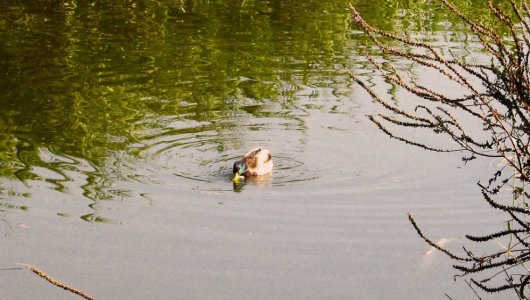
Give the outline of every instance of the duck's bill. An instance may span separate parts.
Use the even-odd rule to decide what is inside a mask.
[[[233,178],[233,182],[238,183],[240,181],[240,177],[238,173],[236,173]]]

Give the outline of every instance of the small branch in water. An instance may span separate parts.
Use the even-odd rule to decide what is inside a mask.
[[[93,300],[94,298],[79,290],[69,286],[68,285],[57,280],[47,274],[41,270],[32,266],[28,264],[23,264],[23,266],[25,266],[33,272],[50,283],[54,285],[64,289],[70,292],[80,296],[88,300]]]
[[[408,213],[408,219],[415,229],[420,237],[426,242],[434,248],[444,253],[453,259],[461,261],[473,261],[469,258],[459,257],[436,244],[436,243],[432,241],[426,237],[424,235],[416,223],[413,217],[412,218],[412,214]]]
[[[482,299],[476,291],[472,285],[468,280],[464,280],[466,284],[467,284],[477,297],[479,300],[483,300]]]

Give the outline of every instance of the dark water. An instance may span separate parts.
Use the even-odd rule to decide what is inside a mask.
[[[424,152],[388,139],[365,119],[365,114],[380,110],[347,76],[347,68],[393,92],[367,65],[365,55],[378,55],[351,21],[347,1],[95,1],[87,2],[4,1],[0,6],[0,275],[0,299],[69,299],[71,295],[25,270],[6,270],[29,263],[99,299],[415,299],[468,298],[474,295],[462,280],[454,282],[449,260],[438,253],[431,254],[407,222],[406,212],[412,212],[435,240],[445,238],[456,247],[463,234],[487,231],[496,217],[482,201],[474,183],[490,174],[494,166],[485,161],[464,167],[458,155],[443,155]],[[409,32],[466,56],[477,47],[462,28],[433,2],[379,1],[358,4],[365,18],[386,29]],[[271,149],[276,165],[272,176],[234,186],[230,180],[232,163],[249,149],[259,145]],[[426,135],[423,139],[435,141],[437,137]]]

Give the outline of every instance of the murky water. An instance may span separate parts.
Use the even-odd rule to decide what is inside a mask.
[[[363,117],[379,109],[346,75],[346,68],[365,75],[368,81],[384,83],[367,68],[365,55],[372,50],[350,20],[346,1],[198,1],[58,2],[54,4],[8,2],[0,5],[0,247],[0,299],[68,299],[73,296],[18,267],[17,262],[36,266],[99,299],[438,299],[447,294],[456,299],[474,296],[463,280],[454,282],[449,260],[437,253],[432,254],[407,222],[406,213],[410,211],[433,237],[456,241],[466,233],[487,231],[496,217],[479,196],[475,183],[489,174],[493,167],[484,162],[463,166],[459,156],[427,153],[387,138]],[[408,30],[464,53],[474,48],[472,41],[457,43],[465,34],[461,27],[449,23],[446,12],[430,9],[432,2],[413,7],[400,3],[372,2],[360,6],[375,23],[391,30]],[[235,185],[230,180],[232,163],[258,144],[273,151],[275,167],[273,175]]]

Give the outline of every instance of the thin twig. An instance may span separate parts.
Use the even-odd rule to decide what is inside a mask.
[[[28,264],[23,264],[23,266],[25,266],[34,273],[36,274],[50,283],[56,286],[64,289],[72,293],[80,296],[88,300],[93,300],[94,298],[86,293],[81,291],[66,284],[55,279],[47,274],[43,271],[39,269]]]
[[[478,294],[474,288],[468,280],[464,280],[466,283],[474,293],[477,297],[480,300],[482,299]]]
[[[447,255],[453,259],[461,261],[472,261],[472,259],[468,258],[459,257],[443,248],[439,246],[435,243],[426,237],[425,236],[420,229],[416,223],[412,215],[413,214],[408,213],[408,218],[411,223],[416,230],[419,236],[426,242],[434,248],[442,252]]]

